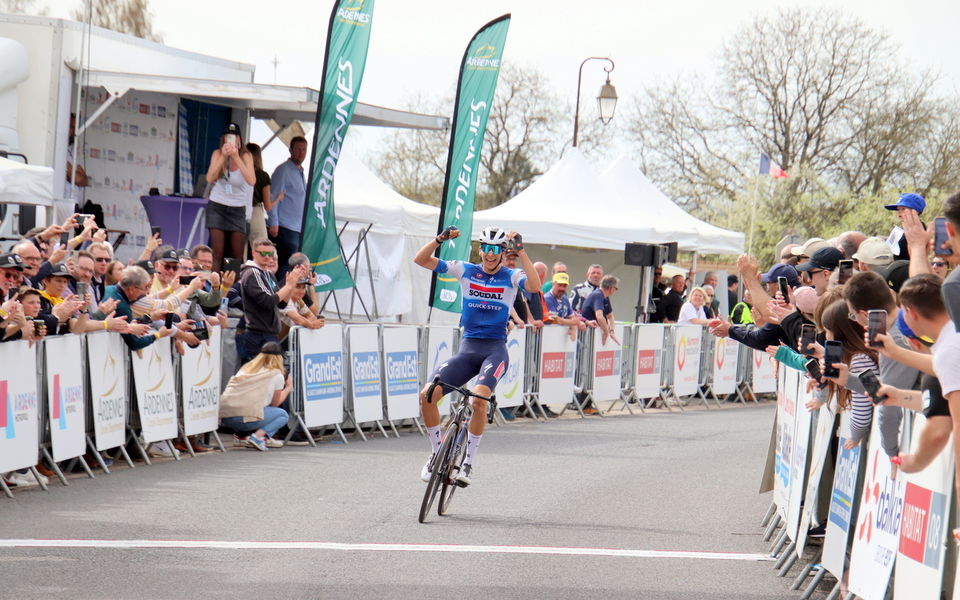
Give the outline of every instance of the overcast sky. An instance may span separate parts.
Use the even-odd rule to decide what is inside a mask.
[[[690,70],[708,72],[720,45],[755,14],[776,12],[767,0],[677,0],[665,2],[588,3],[570,0],[488,0],[484,2],[401,0],[380,0],[376,3],[371,43],[360,100],[367,103],[400,108],[414,95],[440,96],[453,92],[462,53],[472,34],[487,21],[510,11],[513,16],[503,61],[540,68],[552,82],[557,92],[574,103],[578,63],[588,56],[609,56],[617,62],[611,77],[622,102],[655,81]],[[257,82],[319,87],[330,1],[276,0],[151,0],[154,23],[167,45],[256,65]],[[956,0],[847,0],[833,3],[801,0],[798,6],[838,6],[888,34],[902,46],[904,59],[918,68],[933,68],[942,74],[947,90],[960,91],[960,39],[955,30],[960,21],[960,3]],[[600,62],[585,68],[582,118],[595,109],[595,96],[604,79]],[[52,16],[67,16],[80,0],[44,0]],[[379,136],[362,132],[357,142],[359,153],[366,156],[374,149]]]

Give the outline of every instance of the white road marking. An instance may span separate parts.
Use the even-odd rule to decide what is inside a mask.
[[[198,540],[109,540],[87,539],[0,539],[0,548],[91,548],[114,549],[215,549],[238,550],[315,550],[361,552],[432,552],[465,553],[519,554],[593,556],[636,558],[658,558],[755,561],[770,561],[774,559],[764,554],[698,551],[671,551],[601,548],[530,546],[413,544],[371,543],[346,543],[307,541],[233,541]]]

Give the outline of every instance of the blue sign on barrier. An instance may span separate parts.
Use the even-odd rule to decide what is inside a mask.
[[[839,440],[839,453],[829,516],[829,520],[845,531],[849,530],[852,514],[853,501],[855,496],[859,465],[860,449],[859,445],[851,450],[845,449],[844,444],[847,440],[842,435]]]
[[[380,395],[380,366],[379,353],[375,351],[371,352],[355,352],[351,354],[355,396],[359,397]]]
[[[306,394],[305,398],[306,402],[326,400],[334,398],[339,398],[342,394],[342,356],[340,352],[321,353],[309,354],[304,357],[304,378],[306,385]]]
[[[386,356],[387,378],[387,389],[389,395],[417,394],[418,390],[418,360],[416,351],[403,351],[399,352],[388,352]]]

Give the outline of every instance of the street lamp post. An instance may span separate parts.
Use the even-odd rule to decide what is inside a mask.
[[[589,61],[594,60],[600,60],[609,62],[609,67],[604,66],[607,75],[605,84],[601,88],[597,98],[601,121],[606,125],[613,118],[618,98],[615,87],[611,84],[609,74],[615,67],[614,61],[607,57],[588,57],[581,64],[579,70],[574,123],[573,147],[577,146],[578,141],[579,119],[580,95],[582,79],[582,73],[584,65]]]

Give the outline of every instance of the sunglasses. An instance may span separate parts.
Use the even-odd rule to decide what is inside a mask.
[[[95,258],[95,261],[99,263],[107,263],[111,262],[112,259],[107,257],[99,257]]]
[[[498,255],[503,251],[503,247],[498,245],[490,244],[481,244],[480,249],[481,253],[492,253]]]
[[[3,269],[3,274],[6,279],[11,280],[16,280],[21,277],[20,273],[14,270],[10,269]]]
[[[271,257],[275,256],[275,251],[259,251],[258,249],[257,254],[263,257]]]
[[[936,267],[945,267],[946,265],[946,263],[945,262],[935,261],[936,262],[931,262],[931,266]]]
[[[161,266],[164,270],[177,270],[179,269],[179,265],[174,263],[169,263],[165,262],[161,264]]]

